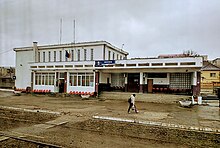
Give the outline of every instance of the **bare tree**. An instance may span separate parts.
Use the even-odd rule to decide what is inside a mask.
[[[183,53],[184,54],[188,56],[198,56],[200,55],[196,53],[198,52],[191,50],[184,50]]]

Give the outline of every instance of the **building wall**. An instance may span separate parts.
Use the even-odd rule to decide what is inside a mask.
[[[124,55],[119,52],[112,49],[108,47],[106,47],[105,50],[105,60],[120,60],[124,59],[125,55]]]
[[[28,64],[29,62],[33,62],[34,60],[34,58],[33,51],[20,51],[16,52],[16,69],[15,67],[16,79],[15,84],[16,88],[23,88],[23,89],[29,86],[30,88],[31,84],[31,72],[30,68]]]
[[[201,74],[201,82],[204,83],[205,83],[220,82],[220,71],[202,71]],[[215,72],[215,78],[213,75]],[[211,76],[212,74],[212,78]]]
[[[153,84],[164,85],[169,85],[170,80],[170,76],[168,72],[167,74],[167,78],[151,78],[145,77],[144,85],[145,84],[147,84],[147,79],[153,79]]]
[[[40,56],[40,62],[57,62],[70,61],[88,61],[99,60],[103,60],[102,54],[103,50],[103,46],[99,45],[100,46],[89,46],[83,47],[85,46],[72,48],[67,47],[63,48],[49,49],[41,49],[39,50]],[[68,58],[66,58],[66,50],[70,55],[70,57]],[[93,59],[92,59],[91,55],[93,49]],[[49,60],[49,51],[50,53],[50,61]],[[80,57],[80,59],[78,59],[78,54]],[[45,55],[45,61],[44,60],[44,53]],[[61,54],[61,59],[60,56],[60,52]]]
[[[109,83],[111,83],[111,74],[107,73],[104,73],[100,72],[99,79],[99,83],[107,83],[107,79],[109,78]]]

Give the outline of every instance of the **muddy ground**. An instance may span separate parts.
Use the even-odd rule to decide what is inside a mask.
[[[66,147],[144,147],[193,147],[193,145],[183,144],[184,143],[165,141],[160,141],[153,139],[139,138],[134,130],[133,136],[129,135],[118,134],[117,132],[104,132],[99,130],[95,131],[87,128],[79,128],[81,124],[90,120],[93,120],[92,116],[106,116],[130,119],[137,119],[143,121],[152,121],[177,124],[220,129],[220,120],[218,104],[215,102],[207,102],[207,104],[202,106],[194,106],[191,108],[183,108],[176,104],[149,103],[141,101],[142,102],[137,101],[136,104],[140,112],[138,114],[132,113],[127,115],[127,110],[128,104],[126,100],[101,100],[94,98],[87,100],[82,100],[79,96],[65,97],[54,97],[41,95],[23,94],[20,96],[15,96],[10,92],[0,92],[0,129],[1,133],[8,134],[15,136],[24,136],[29,139],[45,142]],[[15,141],[9,138],[9,139],[0,141],[0,147],[21,147],[25,145],[19,146],[18,141]],[[14,107],[14,109],[8,108],[6,107]],[[29,112],[33,110],[37,112]]]

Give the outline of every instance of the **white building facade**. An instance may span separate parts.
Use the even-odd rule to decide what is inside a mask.
[[[123,91],[147,93],[157,92],[174,93],[182,92],[196,94],[200,92],[200,70],[202,66],[202,57],[166,58],[136,59],[127,59],[128,53],[116,47],[105,41],[97,41],[95,42],[91,42],[63,44],[54,45],[38,46],[36,42],[34,42],[32,47],[13,48],[16,53],[16,77],[15,86],[18,88],[23,88],[30,87],[34,90],[49,90],[52,92],[68,93],[73,92],[81,92],[98,93],[103,90],[108,91]]]

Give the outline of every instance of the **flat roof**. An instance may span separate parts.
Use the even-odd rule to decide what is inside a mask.
[[[73,43],[73,42],[71,43],[59,44],[43,45],[37,46],[39,50],[42,49],[60,48],[69,47],[74,48],[72,47],[88,46],[106,45],[111,48],[118,51],[119,52],[124,53],[122,54],[128,55],[129,53],[125,51],[124,50],[119,48],[115,46],[114,46],[108,42],[106,41],[93,41],[89,42],[81,42]],[[33,46],[28,46],[30,47],[21,47],[15,48],[12,50],[17,51],[24,51],[33,50]],[[37,43],[36,41],[35,43]]]

